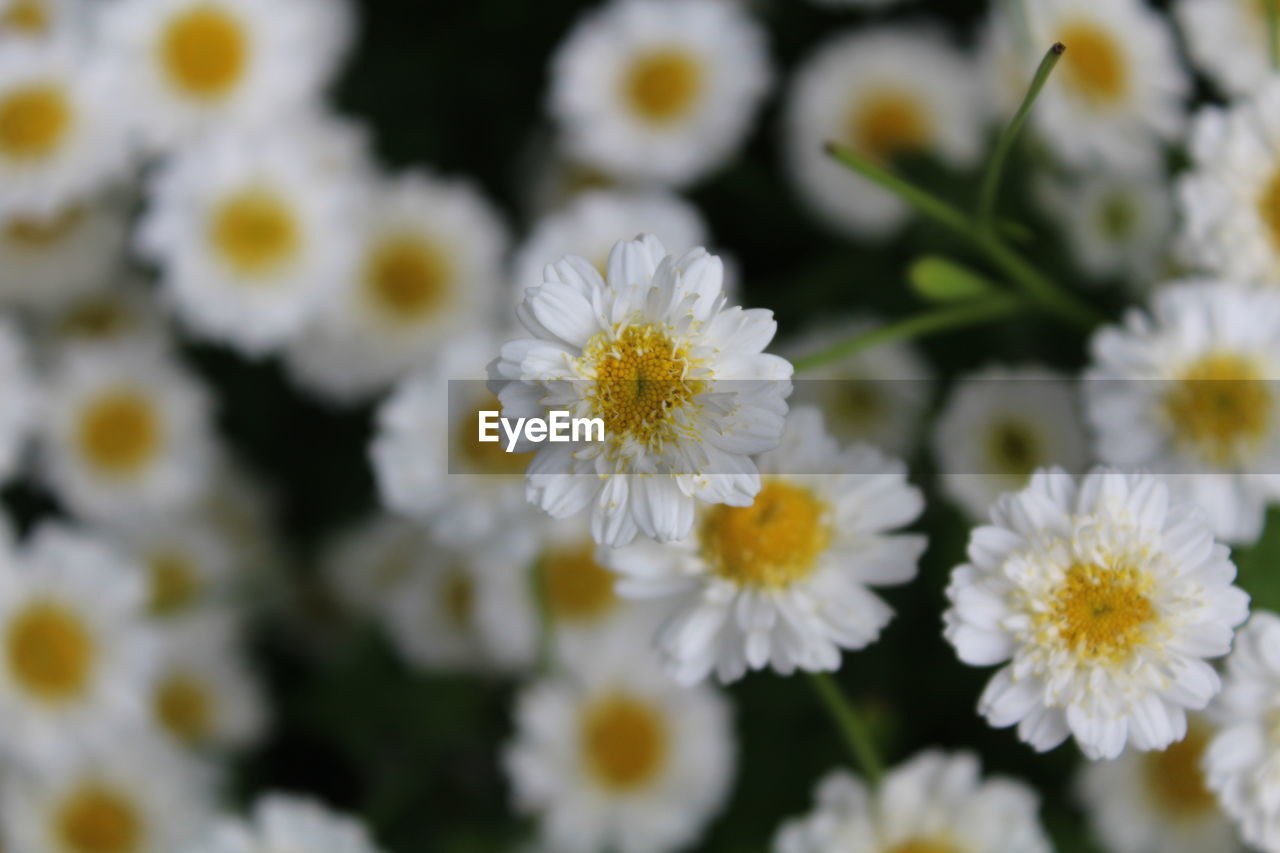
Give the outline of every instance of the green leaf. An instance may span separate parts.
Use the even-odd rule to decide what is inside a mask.
[[[937,303],[965,302],[997,293],[999,289],[985,277],[959,264],[939,256],[926,256],[913,263],[908,272],[908,278],[915,292],[926,301]]]

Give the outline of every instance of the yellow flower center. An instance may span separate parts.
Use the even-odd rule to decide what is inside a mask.
[[[202,99],[215,99],[229,94],[243,78],[249,62],[250,41],[241,22],[226,10],[212,3],[192,7],[174,18],[169,24],[160,41],[160,62],[174,85],[186,95]]]
[[[1106,567],[1091,563],[1077,563],[1069,569],[1064,580],[1055,593],[1047,615],[1051,624],[1057,628],[1058,635],[1075,654],[1088,661],[1114,663],[1124,660],[1141,641],[1147,626],[1155,619],[1156,613],[1149,598],[1150,579],[1143,571],[1129,566]]]
[[[581,736],[582,751],[591,774],[603,787],[620,792],[633,791],[652,781],[661,771],[666,763],[670,749],[668,727],[661,711],[639,697],[618,693],[601,699],[586,710],[582,721]]]
[[[958,848],[948,842],[932,839],[910,839],[891,848],[887,853],[959,853]]]
[[[1270,425],[1271,413],[1271,394],[1268,386],[1251,360],[1235,354],[1220,353],[1209,355],[1191,365],[1165,395],[1164,408],[1178,440],[1200,452],[1209,461],[1215,464],[1228,464],[1237,460],[1240,453],[1264,437]]]
[[[605,331],[595,335],[584,350],[583,360],[594,368],[595,382],[589,392],[594,414],[604,421],[606,437],[612,440],[627,438],[655,448],[674,436],[676,414],[691,403],[702,387],[702,382],[685,378],[692,367],[686,347],[675,343],[665,332],[652,325],[627,326],[616,338]]]
[[[173,735],[186,743],[198,743],[209,736],[213,719],[213,699],[207,685],[197,677],[181,673],[174,673],[169,675],[158,684],[153,697],[155,718]]]
[[[243,275],[255,276],[269,273],[288,261],[298,251],[300,240],[299,226],[290,205],[274,192],[257,189],[249,189],[230,195],[219,204],[212,217],[210,236],[211,245],[233,270]]]
[[[496,475],[520,475],[524,473],[533,454],[529,453],[506,453],[505,437],[500,426],[498,432],[499,442],[479,442],[479,420],[481,410],[501,411],[501,406],[496,396],[489,393],[484,401],[477,405],[470,416],[460,419],[455,434],[455,438],[469,473]]]
[[[59,329],[62,333],[73,337],[94,340],[103,340],[113,338],[119,335],[131,326],[129,312],[122,303],[115,299],[105,297],[87,299],[74,306],[60,322]]]
[[[582,622],[596,619],[612,610],[618,601],[614,591],[614,575],[596,560],[594,543],[588,541],[572,547],[552,549],[544,556],[542,566],[542,580],[547,608],[554,619],[571,622]]]
[[[1067,80],[1079,94],[1092,101],[1113,103],[1125,97],[1130,86],[1128,62],[1124,49],[1113,34],[1099,24],[1081,19],[1062,27],[1058,40],[1068,48],[1063,57]]]
[[[50,602],[35,602],[28,605],[17,614],[10,626],[7,639],[7,655],[10,670],[17,682],[28,692],[47,702],[63,702],[79,696],[88,686],[94,662],[95,652],[90,634],[79,615],[60,605]]]
[[[986,457],[994,473],[1021,481],[1025,481],[1044,459],[1044,453],[1040,437],[1030,424],[1019,419],[1008,418],[991,425],[988,431]]]
[[[1131,239],[1139,220],[1140,213],[1131,197],[1124,193],[1115,193],[1106,198],[1099,209],[1098,216],[1099,229],[1104,236],[1116,243],[1123,243]]]
[[[1280,251],[1280,167],[1275,172],[1267,182],[1258,200],[1259,215],[1266,230],[1266,234],[1275,250]]]
[[[633,62],[624,77],[624,96],[639,118],[654,124],[670,123],[687,115],[698,101],[703,85],[703,71],[699,60],[688,52],[678,49],[661,49],[640,55]]]
[[[709,510],[700,529],[701,552],[717,574],[741,585],[766,588],[781,588],[803,579],[811,573],[819,555],[828,547],[831,537],[828,507],[809,490],[777,479],[769,479],[764,482],[752,505],[747,507],[716,505]]]
[[[41,83],[18,88],[0,96],[0,154],[13,159],[36,160],[49,156],[60,147],[66,139],[72,123],[73,111],[65,93],[56,85]]]
[[[146,395],[132,389],[122,388],[102,393],[85,407],[80,418],[78,441],[81,453],[88,463],[99,472],[115,476],[122,476],[136,473],[153,459],[162,441],[162,424],[152,402]]]
[[[850,426],[864,429],[872,426],[884,416],[887,403],[877,382],[870,380],[858,380],[838,383],[836,392],[828,404],[834,420]]]
[[[142,849],[144,844],[143,822],[134,803],[120,793],[105,787],[88,786],[71,795],[57,812],[56,821],[57,834],[63,847],[70,853],[133,853]]]
[[[453,273],[447,253],[442,248],[416,235],[400,235],[383,240],[370,254],[366,262],[364,280],[368,297],[377,310],[388,319],[411,323],[439,307],[447,298]]]
[[[1200,762],[1208,742],[1207,732],[1192,727],[1185,738],[1162,751],[1145,753],[1143,757],[1147,780],[1158,805],[1171,816],[1177,818],[1197,817],[1216,810],[1216,798],[1206,786]]]
[[[455,628],[464,629],[471,625],[475,604],[475,586],[470,577],[463,570],[454,570],[444,578],[440,592],[443,611]]]
[[[0,17],[0,30],[12,30],[30,35],[42,35],[48,32],[50,27],[50,16],[45,4],[39,0],[18,0],[10,5]]]
[[[153,614],[170,614],[190,606],[198,597],[200,590],[199,575],[187,554],[167,550],[154,553],[149,560],[150,597],[149,606]]]
[[[927,147],[933,135],[930,117],[925,107],[913,94],[903,91],[886,90],[860,98],[851,110],[847,122],[847,133],[851,145],[862,154],[878,162],[884,163],[904,154],[917,152]]]
[[[12,219],[5,225],[4,233],[7,242],[32,250],[46,249],[56,244],[73,231],[84,218],[84,208],[77,206],[71,206],[57,215],[47,219],[33,219],[20,217]]]

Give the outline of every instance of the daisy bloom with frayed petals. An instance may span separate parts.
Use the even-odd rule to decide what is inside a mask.
[[[818,784],[813,812],[784,824],[774,838],[773,853],[830,853],[836,850],[875,853],[1048,853],[1053,849],[1038,819],[1039,801],[1032,787],[1004,776],[981,780],[978,757],[968,751],[951,754],[929,749],[890,771],[876,791],[845,770],[833,771]]]
[[[1274,72],[1268,44],[1267,4],[1276,0],[1178,0],[1173,12],[1184,35],[1192,61],[1230,96],[1247,96],[1263,85]]]
[[[561,46],[552,62],[550,111],[571,157],[625,180],[685,185],[723,164],[740,145],[771,80],[764,32],[740,4],[708,0],[613,0],[583,17]]]
[[[218,823],[213,830],[177,849],[178,853],[275,853],[279,851],[314,851],[326,853],[379,853],[379,849],[372,840],[368,831],[358,820],[334,812],[312,800],[292,795],[269,794],[257,800],[251,817],[247,820],[227,819]]]
[[[624,577],[617,587],[624,596],[659,599],[675,611],[657,635],[657,648],[669,672],[681,683],[694,684],[714,672],[725,683],[766,665],[781,673],[837,670],[843,649],[860,649],[875,640],[893,612],[869,587],[905,583],[915,577],[925,537],[892,532],[916,519],[924,507],[921,493],[905,481],[906,466],[865,444],[843,449],[826,433],[819,411],[805,407],[792,411],[780,447],[758,457],[762,485],[751,506],[709,506],[700,515],[690,538],[668,545],[646,542],[604,554],[607,563]]]
[[[1018,726],[1018,736],[1039,751],[1050,750],[1071,736],[1090,760],[1117,758],[1129,744],[1139,750],[1163,749],[1187,735],[1186,711],[1203,709],[1221,688],[1216,671],[1206,660],[1229,652],[1234,630],[1248,615],[1249,596],[1232,584],[1237,572],[1226,547],[1215,542],[1203,514],[1193,505],[1171,503],[1168,488],[1156,477],[1098,468],[1078,481],[1061,469],[1038,470],[1025,490],[1003,496],[991,510],[991,523],[973,530],[968,547],[969,562],[953,570],[947,592],[951,605],[945,614],[945,635],[963,662],[976,666],[1007,664],[989,681],[978,708],[994,727]]]
[[[699,248],[671,257],[655,237],[647,237],[617,244],[608,259],[607,280],[586,260],[572,255],[546,267],[543,285],[528,289],[517,315],[533,337],[507,343],[489,370],[507,418],[544,417],[547,408],[570,411],[570,416],[602,419],[605,441],[536,445],[523,438],[515,450],[537,450],[526,474],[528,498],[557,519],[591,510],[593,538],[613,546],[629,543],[637,532],[664,541],[683,538],[691,529],[696,501],[748,506],[760,486],[752,455],[772,449],[781,437],[792,368],[789,362],[763,352],[777,329],[771,311],[726,306],[722,290],[723,268],[720,259]]]

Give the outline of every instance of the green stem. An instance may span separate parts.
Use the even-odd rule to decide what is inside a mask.
[[[1269,52],[1270,62],[1273,70],[1280,70],[1280,20],[1280,0],[1264,0],[1265,4],[1267,29],[1269,44]]]
[[[1038,67],[1020,106],[999,137],[989,160],[980,191],[977,211],[979,223],[985,226],[992,221],[996,199],[1006,160],[1013,145],[1030,115],[1033,105],[1066,48],[1062,43],[1055,43],[1047,52]]]
[[[835,142],[828,142],[826,148],[829,155],[848,168],[896,195],[921,214],[954,230],[967,234],[973,229],[967,217],[962,211],[928,192],[895,175],[882,167],[868,160],[848,146]]]
[[[989,297],[923,313],[861,333],[817,352],[793,361],[796,373],[840,360],[867,349],[895,341],[914,339],[961,327],[992,321],[1015,314],[1026,306],[1018,297],[1008,294],[997,294]]]
[[[871,787],[877,786],[883,775],[883,769],[867,725],[830,675],[826,673],[810,673],[810,680],[825,709],[834,722],[851,754]]]

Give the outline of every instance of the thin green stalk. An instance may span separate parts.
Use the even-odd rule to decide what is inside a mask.
[[[828,142],[826,148],[829,155],[848,168],[896,195],[921,214],[953,229],[968,234],[971,230],[971,225],[965,213],[941,199],[901,178],[867,159],[846,145],[836,142]]]
[[[998,294],[992,296],[915,315],[854,336],[815,353],[792,361],[797,373],[840,360],[862,351],[894,341],[914,339],[953,329],[997,320],[1014,314],[1025,308],[1025,302],[1016,296],[1008,294]]]
[[[1047,52],[1038,67],[1020,106],[998,139],[989,160],[980,191],[977,210],[979,223],[984,227],[992,221],[996,199],[1006,160],[1013,145],[1030,115],[1033,105],[1066,48],[1062,43],[1055,43]]]
[[[1273,70],[1280,70],[1280,27],[1280,0],[1265,0],[1266,19],[1269,44],[1269,50],[1270,62]]]
[[[810,673],[810,680],[825,709],[835,724],[846,744],[854,760],[861,770],[869,785],[873,787],[878,785],[883,775],[883,768],[867,725],[830,675],[826,673]]]

